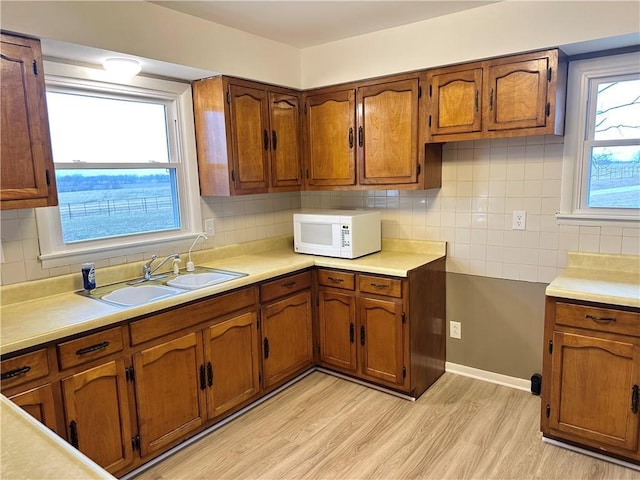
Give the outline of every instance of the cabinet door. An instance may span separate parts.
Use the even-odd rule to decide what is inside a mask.
[[[2,117],[1,125],[0,182],[0,208],[26,208],[57,205],[57,197],[46,107],[44,82],[39,41],[1,34],[1,80],[0,84]]]
[[[301,153],[299,108],[300,100],[299,96],[281,94],[269,92],[269,103],[271,134],[271,184],[277,191],[277,187],[299,187],[302,181],[301,164]]]
[[[306,124],[307,178],[309,186],[332,186],[355,185],[356,181],[355,136],[355,90],[346,90],[331,93],[311,95],[306,98],[305,110],[306,114]]]
[[[53,395],[52,384],[46,384],[8,397],[11,401],[20,407],[36,419],[58,434],[60,434],[55,413],[55,403]]]
[[[209,418],[213,418],[242,403],[259,393],[260,386],[259,377],[259,339],[256,312],[250,312],[217,324],[211,327],[205,331],[205,356],[208,360],[206,365],[207,375],[207,405]]]
[[[270,142],[268,128],[268,104],[266,91],[259,89],[230,84],[229,88],[231,131],[231,146],[233,162],[232,180],[237,191],[249,190],[264,191],[268,188],[268,163]]]
[[[194,332],[184,336],[133,354],[138,414],[141,455],[143,456],[156,451],[182,437],[203,424],[206,416],[205,377],[205,367],[203,359],[202,337]]]
[[[640,381],[640,347],[630,343],[623,337],[619,340],[612,340],[556,331],[553,336],[553,347],[551,377],[551,407],[548,425],[559,435],[568,434],[570,439],[580,438],[601,445],[613,446],[634,452],[638,451],[639,419],[637,392]]]
[[[263,361],[264,387],[267,388],[299,372],[305,368],[313,364],[311,296],[309,291],[305,291],[268,305],[262,309]]]
[[[430,135],[479,132],[482,126],[481,122],[482,118],[480,96],[482,92],[482,67],[468,70],[458,71],[450,73],[435,74],[428,78],[431,100]]]
[[[361,352],[361,366],[360,370],[363,376],[397,386],[404,384],[406,373],[404,369],[404,337],[402,317],[402,304],[396,301],[375,299],[367,297],[361,297],[359,314],[360,324],[359,336]]]
[[[488,70],[488,77],[485,87],[485,100],[484,107],[486,114],[486,122],[485,129],[490,131],[495,130],[520,129],[546,126],[547,116],[548,80],[548,58],[543,58],[497,65],[489,65]]]
[[[68,438],[71,444],[108,471],[115,472],[122,469],[131,463],[133,459],[128,398],[125,375],[125,365],[123,359],[118,359],[78,373],[62,380],[63,398],[66,414]]]
[[[418,78],[358,88],[357,92],[358,104],[358,130],[357,134],[358,152],[358,175],[360,184],[411,184],[417,182],[418,160]]]
[[[353,294],[330,291],[322,289],[319,292],[319,310],[318,314],[319,328],[320,362],[329,367],[335,367],[355,373],[357,369],[356,356],[356,315],[355,298]]]

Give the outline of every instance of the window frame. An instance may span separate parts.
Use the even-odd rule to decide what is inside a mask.
[[[172,157],[169,165],[177,171],[178,202],[180,210],[181,225],[180,229],[107,238],[65,244],[62,240],[62,233],[58,206],[35,209],[40,246],[40,258],[43,268],[57,267],[108,258],[148,252],[151,246],[156,249],[184,249],[184,241],[201,232],[201,214],[191,90],[190,84],[177,81],[137,76],[125,83],[113,80],[107,73],[98,69],[45,61],[45,85],[55,91],[69,91],[93,93],[104,92],[106,97],[148,99],[171,105],[167,110],[168,121],[174,128],[168,128],[169,153]],[[154,168],[163,167],[165,163],[154,164]],[[137,164],[122,165],[123,169]],[[100,164],[91,164],[94,168]]]
[[[590,87],[598,79],[618,77],[639,72],[638,53],[629,53],[574,61],[569,63],[568,88],[561,188],[560,211],[555,214],[558,224],[597,226],[618,226],[625,227],[634,226],[640,223],[640,209],[587,207],[590,156],[587,150],[594,141],[589,138],[591,116],[589,106],[595,101],[596,95]],[[621,142],[613,140],[609,143]]]

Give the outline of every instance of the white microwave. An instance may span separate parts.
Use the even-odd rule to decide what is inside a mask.
[[[294,252],[300,253],[352,259],[381,250],[381,217],[380,212],[372,211],[348,210],[319,210],[317,211],[306,211],[294,214],[293,218],[294,240]]]

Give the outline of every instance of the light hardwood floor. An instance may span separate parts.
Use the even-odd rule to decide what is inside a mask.
[[[415,403],[319,372],[315,372],[268,401],[139,475],[139,479],[412,479],[640,479],[639,472],[543,443],[539,430],[539,398],[529,393],[447,373]]]

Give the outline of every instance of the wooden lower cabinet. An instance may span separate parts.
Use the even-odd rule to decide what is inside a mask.
[[[32,416],[55,432],[60,433],[56,416],[56,407],[54,399],[52,384],[48,383],[47,384],[27,390],[23,392],[12,395],[7,398],[20,407]]]
[[[640,313],[609,306],[582,305],[548,298],[547,302],[541,421],[541,429],[546,436],[563,440],[640,463]]]
[[[263,362],[263,382],[265,388],[269,388],[289,378],[313,365],[312,316],[310,291],[306,290],[267,305],[262,310]]]
[[[80,372],[62,379],[63,401],[66,414],[67,436],[71,444],[111,473],[121,470],[133,462],[129,405],[126,382],[125,365],[121,358]]]
[[[445,345],[445,284],[444,261],[437,261],[410,272],[407,278],[391,277],[325,269],[318,269],[318,336],[319,364],[327,368],[406,393],[417,398],[444,373]]]
[[[143,350],[133,355],[140,441],[140,452],[143,457],[160,449],[191,432],[204,424],[207,415],[205,389],[201,387],[204,365],[202,335],[194,332]]]
[[[259,337],[257,312],[250,312],[213,325],[205,331],[205,356],[208,360],[206,365],[207,385],[207,401],[208,417],[213,418],[245,402],[260,393],[260,362]]]

